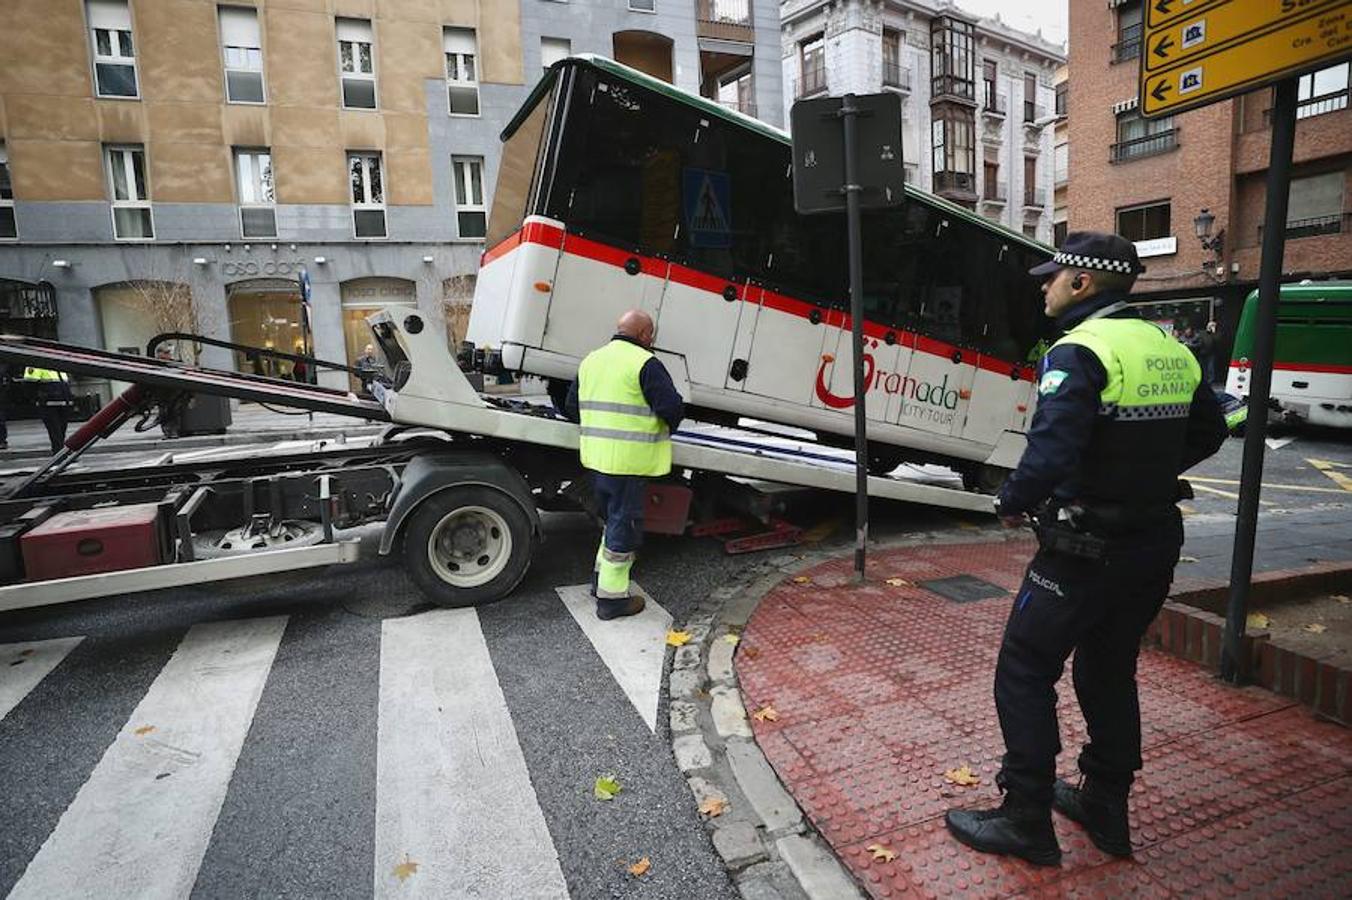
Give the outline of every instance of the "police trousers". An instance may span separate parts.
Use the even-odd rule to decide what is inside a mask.
[[[641,476],[617,476],[593,472],[592,476],[594,496],[598,510],[604,521],[604,529],[595,560],[593,593],[599,599],[613,599],[629,597],[630,573],[643,537],[643,516],[647,479]]]
[[[1088,560],[1041,549],[1031,562],[1011,609],[1000,649],[995,678],[995,700],[1006,749],[997,782],[1007,790],[1039,805],[1050,805],[1057,757],[1061,749],[1056,711],[1056,686],[1068,657],[1074,652],[1073,686],[1087,725],[1088,739],[1077,760],[1082,773],[1107,784],[1129,787],[1142,764],[1140,718],[1136,674],[1141,639],[1167,597],[1183,538],[1181,517],[1176,513],[1151,533],[1111,539],[1103,560]]]

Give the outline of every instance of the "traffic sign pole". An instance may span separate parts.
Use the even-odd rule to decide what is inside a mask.
[[[1275,348],[1277,315],[1288,206],[1289,178],[1295,134],[1298,79],[1290,78],[1275,85],[1275,100],[1272,112],[1272,138],[1266,188],[1266,208],[1262,238],[1258,309],[1252,373],[1249,391],[1244,451],[1226,622],[1221,655],[1221,678],[1236,684],[1245,676],[1248,662],[1240,656],[1245,629],[1263,466],[1267,415]]]
[[[855,95],[846,93],[839,113],[843,125],[846,210],[852,334],[856,461],[856,522],[855,581],[864,581],[868,522],[866,395],[863,337],[863,320],[862,231],[860,197],[863,188],[858,179],[857,120],[861,112],[855,101]]]

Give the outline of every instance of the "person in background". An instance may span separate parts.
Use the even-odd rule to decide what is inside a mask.
[[[52,454],[57,453],[64,444],[73,397],[66,372],[30,366],[24,369],[23,380],[35,383],[39,416],[47,430]]]
[[[384,365],[375,354],[374,344],[368,343],[364,346],[362,355],[357,358],[354,368],[358,370],[358,376],[361,382],[361,391],[370,393],[372,382],[385,379]]]
[[[1198,358],[1201,365],[1204,381],[1208,385],[1214,384],[1217,380],[1216,352],[1217,348],[1217,339],[1216,335],[1217,323],[1213,320],[1207,322],[1205,328],[1198,336]]]

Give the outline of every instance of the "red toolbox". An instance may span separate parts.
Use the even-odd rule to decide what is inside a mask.
[[[164,557],[163,537],[159,523],[159,507],[155,504],[138,504],[73,511],[56,514],[20,537],[26,580],[34,581],[122,570],[160,564]]]

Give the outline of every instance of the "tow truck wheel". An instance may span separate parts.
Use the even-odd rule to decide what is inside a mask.
[[[448,489],[428,497],[411,516],[403,537],[403,551],[408,571],[425,594],[440,607],[466,607],[497,600],[507,595],[523,578],[531,561],[532,529],[527,515],[511,497],[491,488],[467,485]]]

